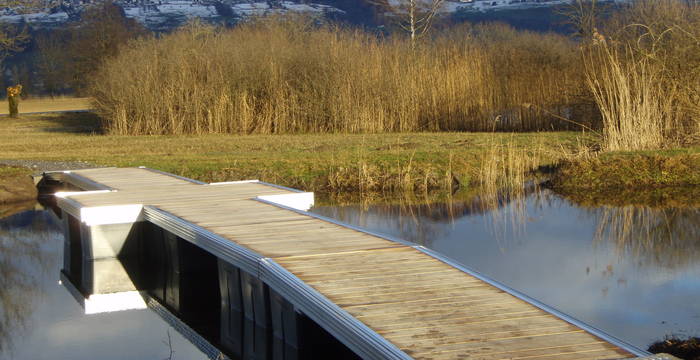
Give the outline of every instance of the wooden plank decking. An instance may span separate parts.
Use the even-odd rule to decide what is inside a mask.
[[[108,168],[75,171],[71,173],[117,190],[112,192],[75,195],[67,197],[84,208],[133,204],[151,205],[273,260],[405,353],[416,359],[613,359],[635,357],[629,353],[549,313],[408,245],[388,240],[320,219],[255,200],[255,196],[285,194],[291,191],[256,183],[201,185],[144,169],[132,168]]]

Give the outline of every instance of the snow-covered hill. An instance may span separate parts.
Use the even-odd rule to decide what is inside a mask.
[[[124,1],[118,2],[124,9],[127,17],[135,19],[153,30],[165,30],[191,19],[197,18],[207,21],[236,17],[246,17],[254,15],[263,15],[276,13],[297,12],[315,13],[342,12],[332,6],[310,3],[302,3],[291,1],[270,1],[220,2],[219,7],[224,6],[230,8],[230,12],[225,9],[223,15],[213,1],[189,0],[148,0],[146,1]],[[0,15],[0,21],[16,23],[23,21],[42,27],[59,26],[69,20],[72,13],[77,13],[82,5],[77,5],[27,14],[17,14],[11,9],[6,9]]]
[[[486,11],[492,11],[512,9],[525,9],[535,7],[540,7],[557,6],[571,2],[571,0],[448,0],[442,11],[451,12],[459,10]],[[625,2],[631,0],[603,0],[609,2]]]
[[[296,12],[325,13],[342,11],[331,6],[311,3],[299,0],[223,0],[219,1],[209,0],[119,0],[127,16],[136,19],[152,30],[166,30],[194,18],[198,18],[208,21],[212,21],[235,17],[244,18],[249,16],[275,13]],[[450,13],[461,11],[485,12],[490,11],[526,9],[536,7],[557,6],[572,0],[449,0],[444,3],[442,13]],[[78,13],[83,3],[96,0],[83,0],[79,2],[75,1],[63,0],[62,7],[30,14],[17,14],[11,9],[6,9],[0,12],[0,21],[12,22],[16,23],[22,21],[42,27],[59,26],[69,20],[72,14]],[[612,2],[623,2],[631,0],[606,0]],[[69,5],[74,2],[78,5]]]
[[[148,27],[155,30],[166,28],[173,23],[182,23],[187,20],[195,18],[206,20],[215,20],[223,17],[214,5],[197,1],[177,0],[169,0],[146,6],[124,6],[127,17],[134,18]],[[263,15],[276,13],[297,12],[315,13],[334,12],[340,11],[330,6],[315,4],[302,4],[290,1],[260,1],[243,3],[223,4],[230,7],[234,16],[245,17],[256,15]]]

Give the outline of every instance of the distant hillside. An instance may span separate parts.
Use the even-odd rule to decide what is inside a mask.
[[[456,11],[451,18],[456,22],[465,22],[465,21],[478,23],[487,22],[501,22],[506,23],[520,30],[525,30],[545,32],[550,31],[559,33],[570,34],[574,29],[566,23],[566,17],[560,13],[559,8],[552,6],[547,7],[538,7],[481,11],[473,11],[464,9]]]
[[[296,12],[314,13],[354,24],[373,27],[381,24],[381,14],[377,14],[370,0],[201,0],[116,0],[124,9],[126,16],[137,20],[153,31],[168,31],[191,19],[196,18],[212,22],[230,24],[250,16]],[[519,29],[543,31],[567,32],[571,30],[564,24],[564,17],[557,13],[556,8],[572,0],[449,0],[444,3],[441,11],[446,18],[459,22],[463,21],[480,22],[498,21],[507,23]],[[26,22],[37,28],[49,28],[59,26],[68,21],[78,17],[83,8],[96,0],[81,0],[83,1],[62,2],[57,6],[28,14],[20,14],[12,9],[4,9],[0,11],[0,21],[15,23]],[[606,0],[611,3],[627,2],[632,0]]]
[[[246,17],[257,15],[282,14],[288,12],[315,13],[323,15],[343,12],[331,6],[305,1],[260,0],[256,1],[214,0],[148,0],[144,1],[122,0],[115,2],[123,8],[126,16],[137,20],[153,31],[168,31],[184,23],[189,20],[197,18],[205,21],[229,24]],[[12,23],[26,23],[31,25],[36,29],[43,29],[57,27],[73,19],[79,18],[81,11],[93,1],[88,0],[71,5],[62,5],[27,14],[22,14],[10,9],[3,9],[0,13],[0,21]]]

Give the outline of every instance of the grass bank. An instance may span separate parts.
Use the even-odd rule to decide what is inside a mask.
[[[559,163],[551,177],[551,184],[557,190],[568,193],[593,193],[601,189],[606,189],[614,191],[648,189],[676,186],[700,186],[700,146],[684,148],[652,151],[618,152],[607,152],[591,158],[574,160],[566,160]]]
[[[259,135],[228,135],[216,134],[177,136],[128,136],[99,134],[99,118],[89,113],[27,115],[19,119],[1,119],[0,124],[0,159],[25,159],[49,161],[87,161],[99,166],[147,166],[209,182],[255,178],[280,184],[315,191],[421,191],[453,189],[458,185],[465,187],[479,182],[482,164],[493,152],[494,147],[508,147],[525,153],[537,151],[542,162],[554,161],[562,148],[575,148],[581,140],[580,133],[562,132],[512,134],[508,133],[427,133],[351,134]]]
[[[35,199],[37,195],[37,191],[30,177],[31,173],[31,170],[20,167],[0,166],[0,204],[6,204],[17,203]]]
[[[507,186],[505,181],[492,178],[507,177],[509,172],[518,171],[525,172],[522,181],[539,174],[528,173],[527,167],[557,167],[564,153],[573,153],[594,140],[577,132],[517,133],[402,133],[366,134],[243,135],[212,134],[180,136],[173,135],[141,136],[106,135],[101,133],[99,119],[92,113],[70,113],[23,116],[19,119],[0,119],[0,159],[56,161],[86,161],[99,166],[146,166],[209,182],[249,179],[257,179],[311,191],[331,193],[411,192],[418,193],[459,189],[465,193],[483,185],[484,180]],[[647,185],[658,180],[657,186],[700,185],[700,147],[658,152],[609,153],[585,162],[565,162],[553,176],[560,189],[590,193],[592,188],[602,189],[633,184]],[[639,157],[654,159],[648,162],[648,168],[640,167]],[[661,163],[664,167],[654,170]],[[529,166],[521,166],[525,160]]]

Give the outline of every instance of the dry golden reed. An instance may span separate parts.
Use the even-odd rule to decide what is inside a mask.
[[[700,133],[700,2],[678,0],[638,0],[625,5],[603,24],[603,34],[595,33],[591,44],[584,48],[584,62],[587,82],[601,114],[603,134],[603,148],[607,150],[631,150],[654,149],[679,143],[685,137]]]
[[[584,121],[592,121],[577,96],[585,86],[576,45],[565,37],[516,31],[504,25],[461,26],[426,40],[413,50],[408,40],[398,37],[382,38],[362,31],[315,24],[307,19],[291,18],[271,18],[254,21],[226,30],[191,23],[173,34],[133,42],[104,64],[92,87],[95,106],[105,121],[106,130],[116,134],[199,134],[203,133],[264,134],[325,132],[378,132],[488,130],[535,130],[572,126],[553,115]]]

